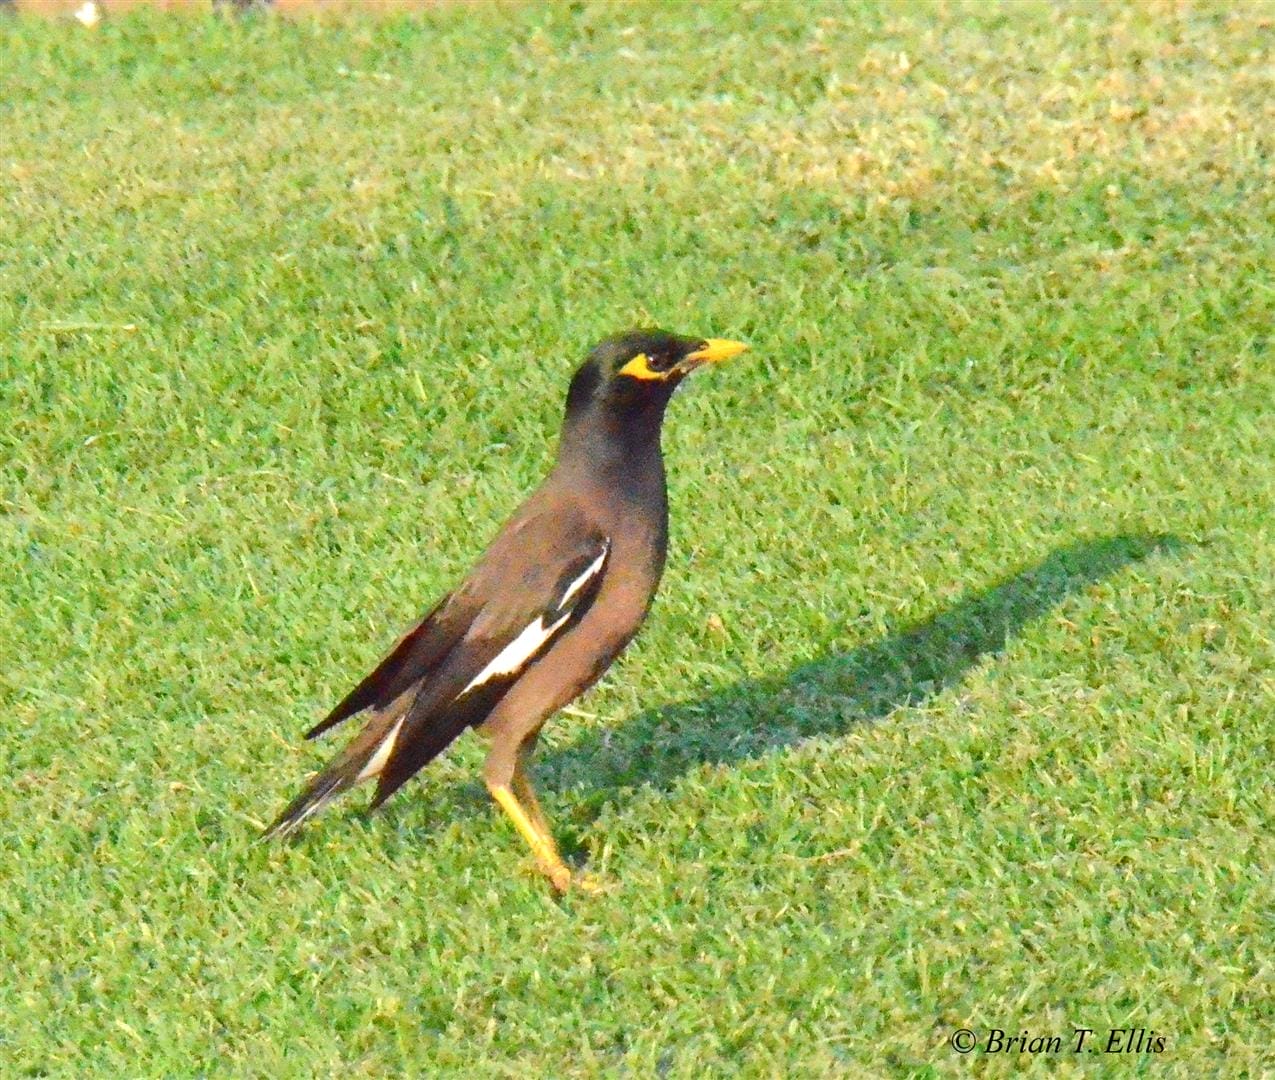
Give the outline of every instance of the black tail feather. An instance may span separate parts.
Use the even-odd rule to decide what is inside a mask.
[[[368,809],[376,809],[422,768],[438,756],[469,727],[480,725],[514,682],[514,677],[494,679],[455,699],[444,709],[424,718],[418,718],[409,713],[394,753],[379,774],[377,790]]]
[[[401,701],[396,709],[376,714],[363,729],[289,804],[265,832],[264,837],[285,837],[296,831],[304,821],[337,796],[368,778],[361,774],[379,753],[386,752],[386,740],[397,742],[402,730],[400,720],[403,710]]]
[[[453,641],[436,617],[450,597],[445,597],[398,641],[394,647],[370,673],[332,709],[328,715],[306,733],[306,739],[313,739],[348,718],[366,709],[383,709],[393,700],[421,681],[446,654]]]
[[[305,820],[343,790],[340,786],[340,777],[330,776],[325,772],[320,774],[295,798],[288,805],[270,826],[264,831],[262,839],[285,838],[295,832]]]

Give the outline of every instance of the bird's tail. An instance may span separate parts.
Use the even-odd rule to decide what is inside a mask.
[[[360,733],[318,774],[265,831],[263,839],[287,837],[297,830],[306,820],[342,793],[363,782],[377,777],[391,758],[406,715],[406,701],[398,701],[385,710],[374,714]]]

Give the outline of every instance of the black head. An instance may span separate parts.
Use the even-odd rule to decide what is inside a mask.
[[[682,336],[656,329],[630,331],[609,337],[597,345],[573,378],[567,400],[568,416],[599,409],[617,418],[630,415],[636,419],[654,414],[657,420],[675,389],[686,376],[702,365],[724,361],[744,351],[745,344],[728,340]]]

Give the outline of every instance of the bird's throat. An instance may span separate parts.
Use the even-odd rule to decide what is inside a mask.
[[[580,484],[599,488],[610,493],[646,501],[664,501],[665,480],[660,441],[663,406],[656,415],[626,414],[617,416],[599,408],[566,418],[559,446],[557,470]]]

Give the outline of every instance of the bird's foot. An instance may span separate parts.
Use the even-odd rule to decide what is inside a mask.
[[[571,879],[571,887],[591,896],[601,895],[613,891],[616,883],[604,879],[596,875],[581,872],[573,875]]]
[[[560,895],[566,894],[572,885],[572,875],[568,867],[560,862],[553,865],[542,865],[538,868],[549,880],[555,892]]]
[[[556,894],[562,896],[574,890],[590,896],[597,895],[609,891],[612,887],[611,883],[603,881],[594,875],[581,872],[572,872],[568,866],[561,862],[553,863],[537,862],[537,871],[548,879]]]

